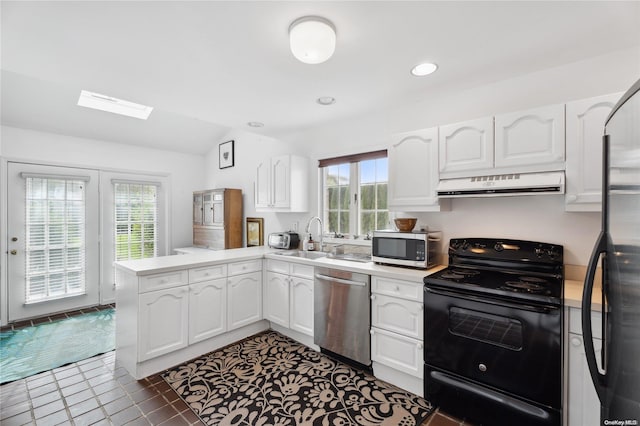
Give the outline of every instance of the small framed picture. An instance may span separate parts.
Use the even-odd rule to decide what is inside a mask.
[[[263,236],[264,238],[263,223],[263,218],[255,218],[247,217],[246,222],[246,229],[247,247],[258,246],[264,245]]]
[[[232,167],[234,166],[234,141],[232,140],[219,144],[219,168],[222,169]]]

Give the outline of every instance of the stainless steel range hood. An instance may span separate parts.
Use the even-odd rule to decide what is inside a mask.
[[[564,194],[564,184],[565,176],[563,171],[556,172],[536,173],[516,173],[440,180],[437,190],[437,195],[442,198],[511,196],[545,194]]]

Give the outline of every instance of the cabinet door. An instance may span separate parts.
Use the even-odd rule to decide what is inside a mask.
[[[567,211],[601,211],[602,159],[602,139],[605,121],[617,101],[623,94],[616,94],[603,96],[571,102],[566,105],[566,188],[565,199]]]
[[[398,334],[375,328],[371,328],[371,356],[372,360],[421,379],[423,375],[424,350],[422,341],[402,336]]]
[[[226,278],[222,278],[189,285],[189,345],[226,332]]]
[[[423,303],[375,294],[371,296],[372,303],[371,308],[372,326],[421,340],[423,339]]]
[[[289,328],[289,279],[288,275],[272,272],[267,272],[266,276],[265,291],[265,296],[266,300],[265,307],[265,318],[275,323]]]
[[[139,294],[139,328],[138,332],[139,340],[139,349],[138,358],[139,362],[149,359],[186,347],[188,343],[188,286],[152,292]]]
[[[439,206],[436,190],[439,178],[438,169],[438,128],[432,128],[394,135],[388,151],[389,172],[388,205],[390,210],[403,211],[423,211],[434,210],[434,206]]]
[[[290,328],[310,336],[314,335],[314,297],[314,282],[310,279],[292,277],[290,280]]]
[[[495,167],[500,168],[528,166],[526,170],[521,168],[517,171],[541,171],[560,170],[564,169],[565,149],[565,134],[564,105],[553,105],[525,111],[499,115],[495,117]]]
[[[273,189],[272,187],[273,206],[279,208],[286,208],[290,206],[290,157],[286,155],[272,158],[272,181]]]
[[[272,202],[271,197],[271,164],[269,159],[266,159],[258,164],[257,168],[255,188],[255,206],[265,208],[270,207]]]
[[[203,221],[203,197],[202,193],[198,193],[194,192],[193,195],[193,225],[202,225]]]
[[[439,127],[439,171],[446,177],[454,177],[475,176],[477,171],[491,169],[494,164],[494,129],[492,116],[475,120],[447,125]]]
[[[228,330],[232,330],[257,321],[262,320],[262,287],[261,272],[252,272],[254,273],[245,274],[229,277],[227,282],[228,300]]]
[[[569,334],[568,389],[568,422],[569,426],[596,426],[600,424],[600,402],[597,396],[587,365],[582,336],[573,333]],[[601,339],[593,339],[596,353],[600,351],[602,344]]]

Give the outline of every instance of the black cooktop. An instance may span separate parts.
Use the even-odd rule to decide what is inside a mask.
[[[457,292],[478,294],[493,297],[557,305],[562,302],[564,280],[563,275],[563,246],[536,242],[517,240],[468,238],[470,239],[451,239],[449,247],[449,267],[424,278],[425,285],[429,287],[437,287]]]

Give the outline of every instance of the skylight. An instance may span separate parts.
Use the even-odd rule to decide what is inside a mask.
[[[146,120],[149,116],[153,109],[153,107],[143,105],[119,99],[109,96],[82,90],[78,101],[78,105],[81,106],[136,118]]]

